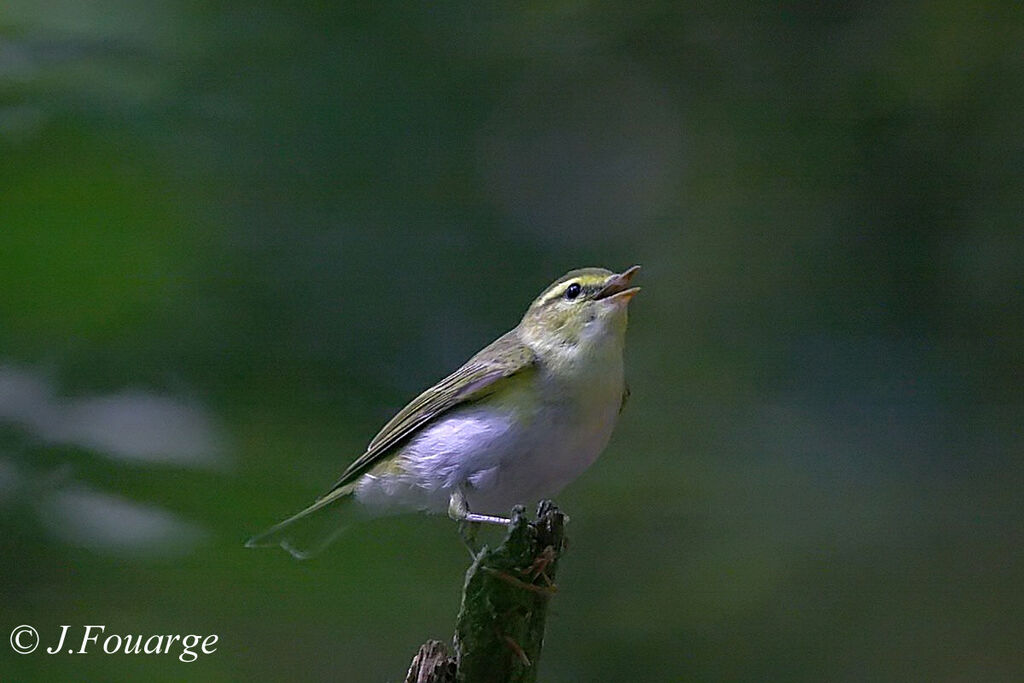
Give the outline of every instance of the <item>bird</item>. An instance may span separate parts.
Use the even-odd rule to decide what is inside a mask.
[[[388,421],[328,491],[303,510],[246,541],[246,547],[280,546],[300,560],[317,555],[356,520],[405,512],[446,513],[463,527],[510,523],[504,515],[516,505],[554,496],[592,464],[606,447],[630,392],[624,374],[624,350],[628,304],[641,289],[630,284],[641,266],[633,266],[619,273],[603,268],[590,267],[570,271],[550,284],[530,305],[519,324],[474,355],[458,369],[419,395]]]

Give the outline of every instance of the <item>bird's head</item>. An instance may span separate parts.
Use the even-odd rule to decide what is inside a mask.
[[[582,347],[604,339],[621,339],[626,327],[628,302],[641,290],[630,282],[641,266],[634,266],[619,274],[602,268],[587,268],[571,271],[551,284],[534,300],[520,323],[520,330],[525,341],[534,348],[547,349]]]

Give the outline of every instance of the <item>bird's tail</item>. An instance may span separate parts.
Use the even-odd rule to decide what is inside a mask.
[[[299,513],[277,524],[266,531],[251,538],[244,544],[248,548],[281,546],[297,559],[307,559],[318,554],[343,533],[352,520],[355,502],[351,495],[355,486],[347,485],[333,490]]]

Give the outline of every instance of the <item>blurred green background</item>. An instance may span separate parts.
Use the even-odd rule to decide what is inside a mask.
[[[1022,680],[1024,529],[1022,442],[1024,365],[1024,142],[1021,7],[1015,2],[721,4],[552,2],[512,4],[63,0],[6,0],[0,15],[0,630],[31,623],[52,643],[59,625],[106,624],[108,633],[219,633],[219,651],[187,665],[170,656],[16,655],[0,640],[2,680],[399,680],[421,641],[451,636],[467,556],[448,519],[408,517],[363,524],[317,560],[299,564],[281,552],[244,550],[244,539],[320,495],[395,409],[509,327],[546,283],[573,267],[644,265],[626,350],[633,397],[603,459],[558,499],[573,520],[541,669],[542,681],[795,680]]]

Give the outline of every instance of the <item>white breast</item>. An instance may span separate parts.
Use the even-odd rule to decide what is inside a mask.
[[[585,367],[567,383],[563,372],[558,380],[538,376],[542,386],[531,389],[545,400],[486,401],[456,407],[421,430],[395,457],[395,467],[383,467],[361,479],[356,489],[356,499],[379,512],[415,509],[441,513],[447,511],[450,494],[461,486],[472,512],[505,516],[513,506],[553,496],[590,466],[607,445],[618,416],[624,386],[620,345],[613,356],[602,360],[600,372],[587,376],[593,368]]]
[[[594,462],[609,440],[618,412],[617,400],[607,402],[598,416],[582,415],[554,406],[543,406],[527,418],[485,403],[457,408],[426,427],[406,445],[398,456],[401,467],[364,476],[356,490],[356,499],[379,512],[403,509],[415,509],[441,513],[447,510],[450,494],[458,487],[463,487],[471,510],[484,514],[507,515],[512,506],[555,495]]]

